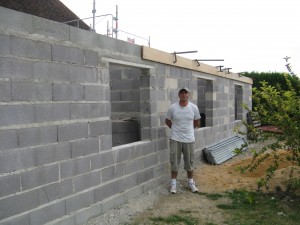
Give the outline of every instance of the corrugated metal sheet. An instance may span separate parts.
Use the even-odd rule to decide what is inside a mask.
[[[243,151],[247,149],[247,147],[244,147],[247,143],[245,139],[241,137],[237,136],[233,136],[233,137],[221,140],[220,142],[214,144],[209,146],[204,149],[204,153],[209,163],[217,165],[222,163],[236,155],[235,150],[235,149],[243,147]]]

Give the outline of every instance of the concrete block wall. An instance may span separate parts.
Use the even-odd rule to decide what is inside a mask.
[[[150,140],[150,132],[143,132],[143,141],[112,148],[113,127],[111,96],[110,69],[115,64],[107,62],[106,58],[124,61],[129,57],[134,64],[141,63],[141,47],[78,29],[0,7],[0,94],[0,225],[17,224],[82,224],[90,217],[103,213],[120,204],[152,188],[162,181],[168,169],[167,144],[165,136]],[[149,100],[143,101],[142,107],[138,98],[136,106],[142,108],[143,113],[138,107],[134,113],[140,116],[146,131],[159,130],[151,121],[155,114]],[[130,98],[133,94],[126,92],[121,98]],[[148,89],[146,82],[141,88],[141,93]],[[149,77],[149,70],[151,66],[147,65],[145,77]],[[117,130],[122,130],[122,125],[118,124]],[[125,75],[127,71],[120,71]],[[139,88],[140,83],[134,85]],[[135,77],[143,76],[139,74]],[[152,116],[148,115],[152,111]]]
[[[197,80],[200,76],[211,80],[212,116],[211,126],[196,130],[196,155],[199,160],[204,147],[222,138],[231,136],[235,125],[241,124],[240,120],[234,120],[234,86],[240,84],[243,101],[250,105],[251,85],[221,77],[171,65],[141,59],[141,46],[136,45],[33,16],[0,7],[0,199],[0,225],[25,224],[32,225],[49,224],[83,224],[91,217],[104,213],[124,202],[153,188],[169,177],[169,168],[168,141],[169,131],[164,124],[165,113],[170,105],[178,100],[178,87],[187,86],[192,90],[191,101],[197,104],[198,92]],[[139,137],[136,142],[126,140],[129,143],[113,146],[114,130],[121,131],[127,117],[137,117]],[[118,99],[133,103],[134,107],[126,111]]]

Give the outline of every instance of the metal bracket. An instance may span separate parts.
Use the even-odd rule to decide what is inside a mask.
[[[219,70],[218,72],[222,72],[222,67],[224,66],[221,65],[219,66],[215,66],[220,69]]]
[[[227,70],[227,74],[230,74],[229,70],[233,68],[224,68],[223,71]]]
[[[195,59],[196,63],[197,61],[198,68],[200,65],[199,61],[224,61],[224,59]]]
[[[199,51],[192,51],[178,52],[175,51],[173,54],[174,54],[174,59],[173,63],[176,63],[177,61],[177,54],[193,53],[197,53]]]

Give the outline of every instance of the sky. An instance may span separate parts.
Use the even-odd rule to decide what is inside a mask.
[[[95,29],[97,33],[107,35],[107,24],[115,29],[116,25],[112,18],[116,16],[118,8],[118,38],[127,42],[128,38],[135,39],[135,44],[147,46],[150,39],[150,47],[170,53],[179,52],[198,51],[195,53],[180,54],[180,56],[190,59],[221,59],[225,61],[209,61],[203,62],[212,66],[217,66],[221,65],[227,68],[232,68],[230,72],[289,72],[285,64],[290,63],[291,70],[300,77],[300,5],[297,0],[186,0],[182,1],[166,0],[67,0],[60,0],[80,18],[86,18],[93,17],[92,11],[94,1],[96,10]],[[93,19],[83,21],[93,28]],[[283,58],[290,57],[288,62]]]

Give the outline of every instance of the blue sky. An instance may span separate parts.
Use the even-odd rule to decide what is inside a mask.
[[[147,46],[149,37],[151,47],[167,52],[197,51],[197,53],[180,55],[192,59],[224,59],[224,62],[207,62],[205,63],[214,66],[222,65],[226,67],[232,68],[232,72],[254,71],[263,72],[287,72],[285,56],[291,57],[289,61],[293,71],[300,77],[300,5],[297,0],[187,0],[183,1],[159,0],[146,1],[142,0],[95,0],[96,10],[96,16],[108,14],[116,15],[116,6],[118,6],[119,30],[118,39],[127,40],[127,38],[134,38],[136,44]],[[92,17],[93,0],[60,0],[81,18]],[[112,16],[96,17],[95,28],[97,33],[107,35],[107,22],[112,27]],[[89,25],[93,26],[93,19],[84,21]]]

